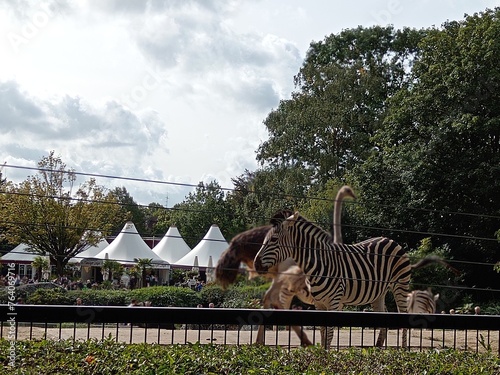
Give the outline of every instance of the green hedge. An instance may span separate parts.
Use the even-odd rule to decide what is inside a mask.
[[[77,298],[82,298],[84,305],[109,306],[121,306],[128,305],[133,298],[140,302],[150,301],[152,306],[163,307],[173,306],[178,307],[196,307],[199,303],[206,307],[212,302],[218,307],[233,307],[246,308],[257,307],[268,285],[258,286],[232,287],[225,291],[219,285],[208,285],[203,288],[201,292],[197,292],[189,288],[166,286],[159,286],[130,290],[118,290],[98,289],[74,290],[68,291],[61,288],[46,289],[45,287],[30,290],[30,293],[20,289],[16,289],[16,298],[22,296],[27,304],[54,305],[74,305]],[[5,289],[0,294],[0,303],[7,303],[9,298]]]
[[[162,307],[167,307],[171,306],[180,307],[196,307],[200,302],[200,296],[198,292],[196,292],[189,288],[169,286],[155,286],[128,291],[128,295],[130,299],[135,299],[141,302],[150,301],[153,306]]]

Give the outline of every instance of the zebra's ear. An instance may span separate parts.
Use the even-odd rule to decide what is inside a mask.
[[[292,211],[288,210],[279,210],[281,211],[277,211],[270,220],[270,222],[273,226],[277,226],[281,224],[282,222],[288,218],[293,214]]]
[[[440,295],[439,294],[439,293],[434,296],[434,301],[437,301],[438,300]]]
[[[299,212],[297,211],[296,210],[294,214],[289,216],[283,223],[283,228],[285,229],[291,226],[296,222],[299,217]]]

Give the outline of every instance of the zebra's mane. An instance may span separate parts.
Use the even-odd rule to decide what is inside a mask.
[[[271,225],[276,226],[281,225],[282,222],[294,214],[293,213],[291,210],[287,210],[285,209],[283,210],[278,211],[271,217],[270,222]]]
[[[282,224],[284,220],[296,221],[308,226],[313,227],[313,229],[320,237],[324,241],[329,244],[333,244],[333,239],[332,234],[326,231],[314,222],[310,221],[306,218],[299,214],[298,214],[296,218],[290,218],[294,214],[288,210],[283,210],[277,212],[271,219],[270,221],[274,228],[276,228]]]

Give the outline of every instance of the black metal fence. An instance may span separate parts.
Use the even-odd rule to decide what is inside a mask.
[[[409,348],[416,350],[451,348],[478,351],[490,350],[500,355],[500,316],[476,315],[451,315],[445,314],[423,315],[365,312],[341,312],[310,310],[274,310],[252,309],[133,307],[95,306],[14,305],[0,305],[0,337],[10,340],[63,339],[83,340],[93,338],[100,339],[111,338],[119,342],[134,343],[182,344],[193,342],[238,345],[255,343],[257,326],[265,324],[265,345],[278,345],[290,348],[300,346],[300,341],[293,331],[289,329],[289,325],[298,325],[314,344],[320,344],[320,327],[330,326],[336,328],[331,348],[361,347],[374,346],[378,335],[378,328],[383,327],[390,329],[385,347],[400,347],[402,343],[402,328],[410,329]]]

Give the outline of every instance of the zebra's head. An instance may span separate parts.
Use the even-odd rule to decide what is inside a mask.
[[[297,218],[299,214],[297,211],[294,215],[289,211],[281,211],[273,216],[271,220],[272,227],[267,234],[259,251],[254,260],[254,266],[256,271],[261,274],[266,273],[272,267],[279,264],[289,257],[289,249],[286,245],[286,240],[289,228]]]

